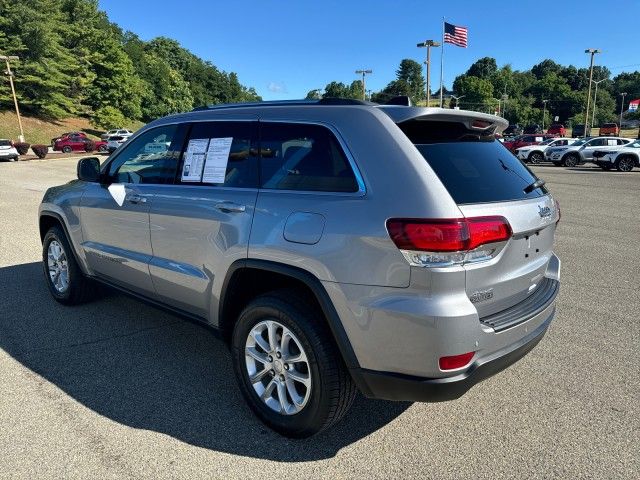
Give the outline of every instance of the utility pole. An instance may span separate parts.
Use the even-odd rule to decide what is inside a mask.
[[[620,119],[619,128],[621,130],[622,121],[622,117],[624,105],[624,98],[627,94],[627,92],[623,92],[619,94],[622,96],[620,115]]]
[[[590,54],[590,65],[589,82],[588,89],[587,104],[585,114],[585,136],[588,136],[590,133],[590,129],[588,125],[588,116],[590,105],[590,98],[592,78],[593,73],[594,59],[595,54],[603,52],[601,50],[597,49],[590,48],[585,50],[585,54],[586,53]]]
[[[542,130],[544,134],[545,119],[546,115],[546,105],[549,100],[542,100],[543,104],[543,111],[542,126]]]
[[[426,48],[426,62],[425,60],[426,68],[426,107],[429,107],[430,99],[430,51],[431,47],[439,47],[442,43],[432,40],[425,40],[424,42],[416,44],[418,48]]]
[[[451,96],[455,101],[455,109],[458,109],[459,105],[458,104],[460,99],[466,96],[465,95],[457,96],[456,96],[452,94]]]
[[[355,73],[357,74],[361,74],[362,76],[362,82],[363,90],[362,92],[363,96],[363,100],[366,100],[366,95],[365,76],[368,74],[373,74],[372,70],[368,69],[363,69],[359,70],[356,70]]]
[[[598,87],[599,83],[600,83],[606,80],[606,78],[604,78],[598,81],[592,81],[595,85],[594,99],[592,115],[592,123],[591,125],[593,126],[595,122],[595,115],[597,107],[597,95]]]
[[[5,72],[6,75],[8,75],[12,93],[16,112],[18,120],[20,132],[19,141],[23,142],[25,141],[23,128],[20,115],[17,98],[14,86],[13,79],[13,73],[10,66],[10,60],[19,60],[19,56],[8,56],[0,55],[0,60],[5,60],[7,70]]]

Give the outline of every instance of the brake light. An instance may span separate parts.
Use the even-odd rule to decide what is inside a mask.
[[[512,231],[508,221],[502,216],[488,216],[457,219],[388,219],[387,224],[387,229],[393,242],[402,252],[409,263],[414,266],[445,266],[486,260],[492,258],[499,250],[497,243],[505,242],[511,237]],[[478,248],[489,244],[493,244],[484,248]]]
[[[441,357],[439,360],[439,366],[441,370],[452,370],[467,366],[475,354],[475,352],[469,352],[462,354],[458,355]]]

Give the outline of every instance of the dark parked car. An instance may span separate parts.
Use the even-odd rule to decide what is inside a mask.
[[[572,127],[572,136],[575,137],[584,137],[589,135],[586,131],[585,125],[583,124],[578,124]]]
[[[537,124],[533,124],[525,127],[523,133],[526,134],[542,134],[543,130],[541,126]]]
[[[95,145],[94,149],[98,151],[103,152],[107,152],[107,145],[105,141],[94,141],[85,136],[73,134],[61,138],[55,141],[53,147],[53,151],[61,151],[65,153],[69,153],[73,151],[80,152],[91,151],[92,149],[88,149],[87,144],[93,142]]]
[[[523,130],[521,126],[518,124],[512,124],[507,127],[503,132],[503,137],[511,137],[518,136],[523,134]]]
[[[553,124],[547,129],[547,134],[558,135],[556,136],[565,137],[566,135],[566,129],[564,125],[562,124]]]

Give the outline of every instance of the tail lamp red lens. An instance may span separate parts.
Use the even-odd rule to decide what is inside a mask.
[[[475,352],[469,352],[462,354],[458,355],[441,357],[439,360],[439,366],[441,370],[452,370],[464,367],[464,366],[468,365],[471,360],[475,354]]]
[[[454,252],[472,250],[481,245],[508,240],[511,236],[512,231],[508,222],[503,216],[488,216],[457,219],[436,219],[432,220],[420,219],[388,219],[387,228],[391,238],[398,248],[404,250],[436,252]]]

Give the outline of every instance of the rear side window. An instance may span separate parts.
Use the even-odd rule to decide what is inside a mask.
[[[358,190],[356,179],[344,152],[330,130],[318,125],[275,123],[261,123],[260,142],[261,166],[260,175],[262,188],[268,189],[335,192],[354,192]]]
[[[243,121],[232,122],[226,121],[218,122],[201,122],[193,123],[179,169],[178,182],[185,184],[215,185],[219,186],[241,188],[257,188],[258,184],[257,131],[257,122]]]
[[[510,201],[541,197],[548,192],[543,186],[526,193],[525,189],[537,180],[536,176],[498,141],[492,136],[482,136],[477,133],[473,134],[462,126],[451,124],[450,128],[438,122],[438,127],[446,141],[439,143],[430,135],[425,135],[424,131],[431,128],[428,122],[413,121],[414,125],[407,128],[402,124],[398,125],[412,141],[447,189],[457,204],[465,204]],[[418,143],[427,138],[432,138],[432,142]],[[463,133],[454,137],[453,132]],[[412,135],[417,131],[423,131],[418,135]]]

